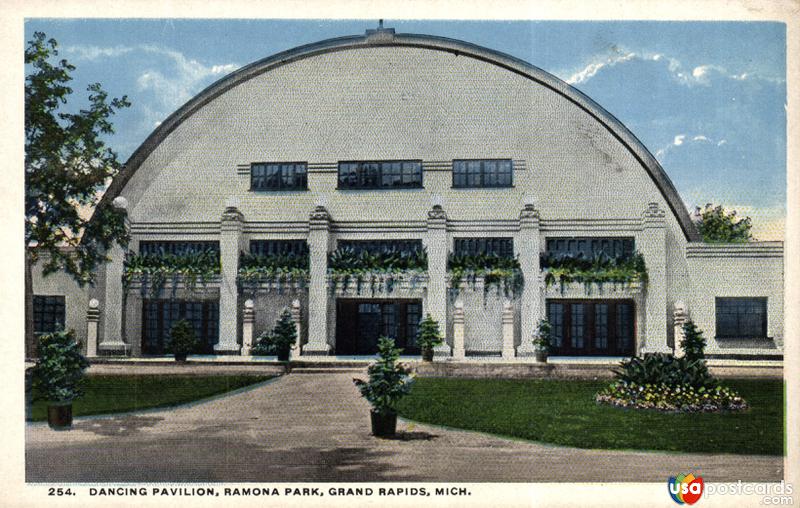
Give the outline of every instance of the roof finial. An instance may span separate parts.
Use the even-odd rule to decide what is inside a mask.
[[[379,22],[378,29],[381,30],[383,29],[383,19],[379,19]]]

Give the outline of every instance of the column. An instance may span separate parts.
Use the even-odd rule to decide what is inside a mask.
[[[241,356],[250,355],[253,346],[254,334],[254,323],[255,319],[254,310],[254,304],[253,300],[249,299],[244,302],[243,315],[242,337],[243,341],[241,352]]]
[[[681,357],[685,354],[681,346],[681,342],[684,338],[684,334],[683,327],[688,319],[688,315],[685,303],[681,301],[679,301],[674,304],[673,318],[674,334],[674,355],[677,357]]]
[[[502,358],[508,360],[515,358],[514,333],[514,310],[511,301],[507,300],[504,303],[502,317]]]
[[[217,354],[239,354],[240,350],[237,339],[238,335],[238,312],[239,308],[237,279],[239,255],[242,249],[242,233],[244,218],[238,209],[236,199],[229,199],[221,217],[220,228],[220,249],[221,271],[219,310],[219,340],[214,349]]]
[[[665,212],[659,207],[658,203],[650,203],[644,212],[642,220],[642,231],[637,241],[637,247],[644,257],[648,276],[648,281],[644,290],[645,302],[645,321],[643,329],[644,344],[639,344],[642,352],[656,352],[671,353],[672,349],[667,345],[666,250],[666,235]]]
[[[124,264],[127,248],[114,243],[108,253],[110,261],[106,263],[104,306],[104,318],[102,339],[98,347],[100,352],[127,352],[128,346],[124,339],[124,330],[122,324],[124,309],[124,297],[122,283]],[[126,211],[128,204],[126,198],[119,196],[111,204],[116,208]],[[130,230],[130,225],[126,215],[125,222],[126,229]]]
[[[520,213],[519,231],[515,237],[515,250],[519,260],[524,282],[520,306],[521,318],[521,342],[517,351],[520,356],[530,356],[534,355],[533,336],[537,329],[539,320],[543,316],[544,306],[543,295],[540,285],[540,224],[539,213],[532,202],[525,204]]]
[[[292,318],[294,322],[296,335],[296,340],[291,349],[291,355],[301,355],[302,344],[301,305],[300,300],[296,299],[292,301],[291,312]]]
[[[427,226],[427,232],[424,240],[428,257],[428,280],[425,310],[425,314],[430,314],[439,324],[441,330],[446,330],[447,306],[447,258],[448,254],[447,233],[447,215],[440,204],[434,204],[432,208],[428,213]],[[450,346],[446,342],[434,348],[434,356],[450,356],[451,352]]]
[[[99,302],[97,299],[91,299],[88,304],[87,317],[87,331],[86,354],[87,358],[92,358],[97,357],[98,339],[98,328],[100,315]]]
[[[310,215],[308,241],[310,257],[309,302],[308,314],[309,324],[307,343],[303,348],[303,355],[328,355],[331,349],[328,343],[328,300],[327,263],[331,217],[325,207],[320,203]]]
[[[459,300],[454,303],[453,326],[453,359],[460,360],[465,359],[465,325],[464,306],[463,301]]]

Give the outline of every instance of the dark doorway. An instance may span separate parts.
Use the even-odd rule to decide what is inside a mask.
[[[422,307],[420,300],[380,300],[338,299],[337,306],[336,355],[371,355],[377,353],[378,338],[382,336],[394,338],[397,346],[403,349],[403,354],[415,355],[420,353],[415,340],[421,316]]]
[[[632,356],[635,351],[635,307],[633,302],[628,300],[572,300],[550,299],[547,303],[547,318],[551,324],[554,341],[552,354],[574,356]]]
[[[143,301],[142,352],[146,354],[158,355],[171,353],[169,332],[173,324],[182,319],[188,320],[193,326],[198,343],[195,354],[214,354],[213,346],[218,342],[219,328],[219,305],[217,301],[199,301],[152,299],[148,299]]]

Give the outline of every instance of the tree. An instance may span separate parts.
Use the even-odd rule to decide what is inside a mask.
[[[690,361],[703,360],[704,358],[704,350],[706,343],[703,333],[690,319],[683,324],[683,332],[684,336],[680,342],[680,347],[683,349],[685,358]]]
[[[32,266],[42,260],[44,276],[62,270],[69,274],[82,286],[93,283],[96,268],[108,260],[105,254],[115,242],[126,246],[128,238],[124,223],[125,211],[107,205],[98,206],[101,193],[120,169],[116,153],[105,144],[103,138],[115,132],[109,118],[118,110],[131,106],[126,97],[110,99],[98,82],[87,86],[89,107],[76,112],[66,110],[65,106],[73,91],[68,85],[75,67],[63,59],[51,62],[58,57],[57,42],[36,31],[25,51],[25,63],[29,71],[25,81],[25,234],[26,256],[26,355],[35,355],[36,342],[33,333],[32,299]],[[89,219],[87,211],[93,210]]]
[[[752,226],[750,217],[737,217],[737,211],[726,212],[721,205],[706,204],[704,208],[697,207],[695,211],[695,223],[704,241],[712,243],[743,243],[752,240],[751,229]]]

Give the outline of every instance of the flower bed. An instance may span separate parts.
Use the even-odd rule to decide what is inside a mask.
[[[696,388],[687,384],[672,386],[664,384],[654,384],[639,385],[634,383],[616,382],[597,394],[596,398],[597,402],[614,406],[639,409],[652,409],[670,412],[700,412],[737,411],[747,409],[747,403],[735,392],[727,387],[719,386],[709,389],[704,387]]]
[[[456,293],[461,290],[462,283],[474,290],[478,279],[483,279],[484,297],[494,287],[497,293],[502,294],[508,298],[516,297],[521,294],[524,283],[518,259],[505,257],[493,254],[459,255],[451,253],[448,258],[448,270],[450,274],[450,287],[452,292]]]

